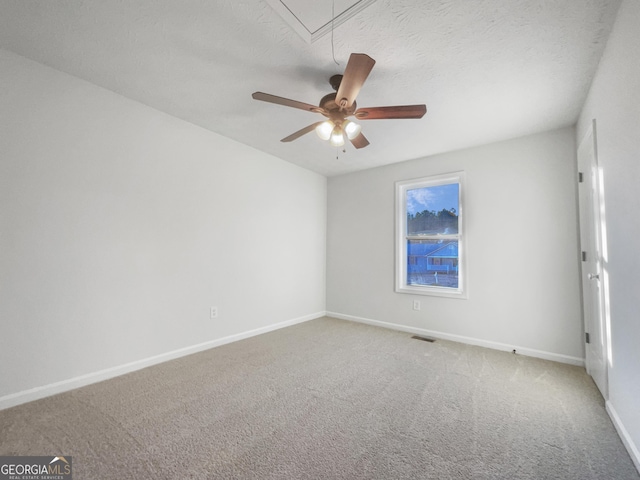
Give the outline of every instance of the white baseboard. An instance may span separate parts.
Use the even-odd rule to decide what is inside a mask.
[[[8,408],[49,396],[85,386],[171,360],[265,333],[325,316],[326,312],[323,311],[259,328],[172,351],[137,361],[87,374],[61,381],[0,397],[0,410]]]
[[[624,426],[611,402],[607,400],[605,406],[608,413],[622,441],[639,473],[640,473],[640,451]]]
[[[375,320],[333,312],[326,312],[327,316],[381,327],[421,335],[425,335],[441,339],[498,350],[511,352],[515,349],[518,354],[554,361],[577,366],[585,367],[585,359],[566,355],[532,349],[524,347],[479,339],[436,331]]]

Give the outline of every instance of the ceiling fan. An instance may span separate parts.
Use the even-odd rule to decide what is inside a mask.
[[[399,119],[418,119],[423,117],[426,112],[425,104],[414,105],[371,107],[357,109],[356,97],[375,64],[375,60],[365,54],[352,53],[343,75],[333,75],[329,81],[335,92],[324,96],[317,106],[261,92],[256,92],[251,95],[254,99],[322,114],[327,119],[312,124],[282,139],[281,142],[290,142],[314,130],[322,140],[329,140],[333,146],[342,146],[345,142],[345,136],[358,149],[368,146],[369,142],[361,132],[361,126],[348,118],[353,116],[358,120]]]

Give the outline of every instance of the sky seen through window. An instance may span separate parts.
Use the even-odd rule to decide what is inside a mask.
[[[459,183],[442,185],[407,190],[407,213],[414,215],[425,210],[430,211],[438,212],[444,209],[447,210],[455,209],[457,215],[459,208]]]

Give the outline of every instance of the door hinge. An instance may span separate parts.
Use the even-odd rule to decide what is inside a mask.
[[[583,172],[578,172],[578,181],[579,183],[583,183],[584,179],[583,178]]]
[[[590,334],[587,332],[585,332],[585,342],[586,344],[590,344]]]
[[[586,251],[582,251],[581,254],[583,263],[584,262],[588,261],[587,260],[587,253]]]

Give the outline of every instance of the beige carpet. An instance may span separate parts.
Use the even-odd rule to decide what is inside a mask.
[[[531,479],[640,479],[604,409],[602,399],[584,369],[445,341],[429,343],[413,339],[408,334],[336,320],[323,318],[200,353],[87,387],[0,412],[0,455],[72,455],[75,480],[170,479]]]

